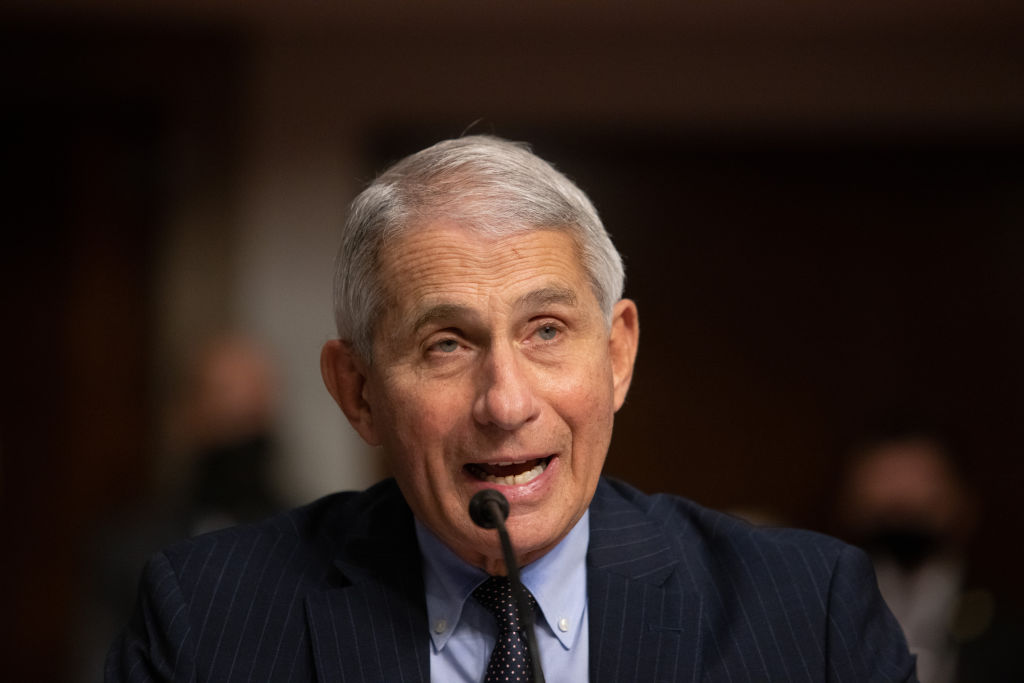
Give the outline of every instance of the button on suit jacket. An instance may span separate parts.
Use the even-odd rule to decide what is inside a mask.
[[[587,569],[591,680],[618,683],[633,681],[841,681],[849,683],[915,681],[913,661],[897,624],[880,597],[869,562],[861,552],[834,539],[805,531],[760,529],[674,496],[647,496],[622,483],[604,479],[591,505],[591,532]],[[187,540],[153,557],[144,571],[136,614],[107,657],[106,681],[287,681],[360,682],[429,681],[429,638],[420,560],[411,511],[390,479],[364,492],[336,494],[258,525],[242,526]]]

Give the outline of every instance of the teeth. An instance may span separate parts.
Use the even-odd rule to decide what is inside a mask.
[[[501,477],[489,475],[481,472],[483,480],[493,484],[514,485],[521,485],[531,481],[542,473],[546,467],[546,461],[542,461],[530,470],[514,476],[507,476]]]

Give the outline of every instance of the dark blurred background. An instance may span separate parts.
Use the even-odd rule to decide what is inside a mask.
[[[982,505],[971,549],[971,578],[1012,611],[1024,603],[1017,547],[1024,529],[1020,497],[1024,468],[1024,5],[1006,2],[708,2],[478,3],[158,1],[7,2],[0,11],[0,156],[3,172],[2,351],[5,364],[0,421],[4,679],[48,682],[99,678],[89,633],[105,643],[110,628],[88,608],[119,552],[130,577],[159,534],[125,548],[131,522],[160,515],[186,487],[195,458],[181,416],[194,363],[205,341],[230,331],[262,346],[283,379],[272,426],[281,459],[266,474],[276,500],[296,504],[334,489],[362,487],[381,476],[380,465],[346,429],[318,379],[318,348],[332,333],[329,290],[335,231],[350,197],[386,163],[434,141],[472,131],[525,140],[589,191],[627,262],[627,293],[640,304],[642,341],[634,387],[618,419],[607,471],[648,490],[676,492],[712,506],[842,535],[834,504],[849,450],[881,421],[925,421],[951,435],[961,471]]]

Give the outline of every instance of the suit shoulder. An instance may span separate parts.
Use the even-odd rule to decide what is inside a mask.
[[[302,573],[325,573],[338,545],[346,534],[368,520],[368,513],[393,501],[396,496],[400,497],[396,486],[389,480],[364,491],[337,492],[299,507],[279,513],[263,521],[234,526],[192,537],[166,548],[162,553],[185,585],[190,583],[190,577],[198,582],[209,578],[204,575],[212,567],[239,567],[255,561],[293,568]]]
[[[815,566],[831,566],[844,551],[860,552],[837,539],[818,532],[801,529],[757,526],[730,514],[705,507],[687,498],[669,494],[646,494],[623,482],[612,479],[602,481],[604,497],[611,496],[641,513],[649,521],[657,525],[670,539],[692,550],[695,545],[705,548],[712,556],[727,557],[739,554],[745,557],[792,552],[811,558]]]
[[[620,482],[606,481],[600,485],[592,511],[592,552],[608,573],[624,566],[638,580],[656,580],[661,590],[658,597],[675,596],[680,623],[696,610],[700,623],[699,632],[715,646],[705,648],[703,663],[707,680],[735,678],[736,667],[744,667],[750,680],[801,680],[912,681],[913,664],[898,626],[885,606],[875,584],[873,571],[864,553],[836,539],[806,530],[763,528],[670,494],[646,495]],[[659,572],[644,571],[639,565],[651,566],[653,557]],[[598,551],[593,551],[595,526],[599,530]],[[643,553],[635,551],[643,543]]]
[[[152,557],[143,574],[135,615],[112,651],[108,666],[108,679],[142,665],[149,671],[175,672],[174,680],[194,680],[198,671],[202,680],[260,680],[312,680],[313,659],[308,646],[310,634],[303,626],[304,606],[320,600],[344,579],[339,568],[345,543],[378,535],[389,526],[410,528],[396,484],[385,482],[365,491],[337,493],[258,523],[233,527],[185,540]]]

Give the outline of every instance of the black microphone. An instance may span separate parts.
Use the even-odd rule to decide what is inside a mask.
[[[469,510],[470,515],[475,524],[485,529],[492,529],[498,527],[498,519],[503,522],[508,516],[510,509],[508,501],[499,491],[492,489],[484,489],[475,494],[470,501]]]
[[[531,655],[531,661],[534,683],[545,683],[534,628],[534,619],[525,588],[520,581],[519,570],[505,524],[510,508],[509,504],[505,496],[495,489],[483,489],[473,496],[469,505],[469,513],[475,524],[485,529],[497,528],[502,547],[508,577],[511,582],[526,639],[526,646]]]

